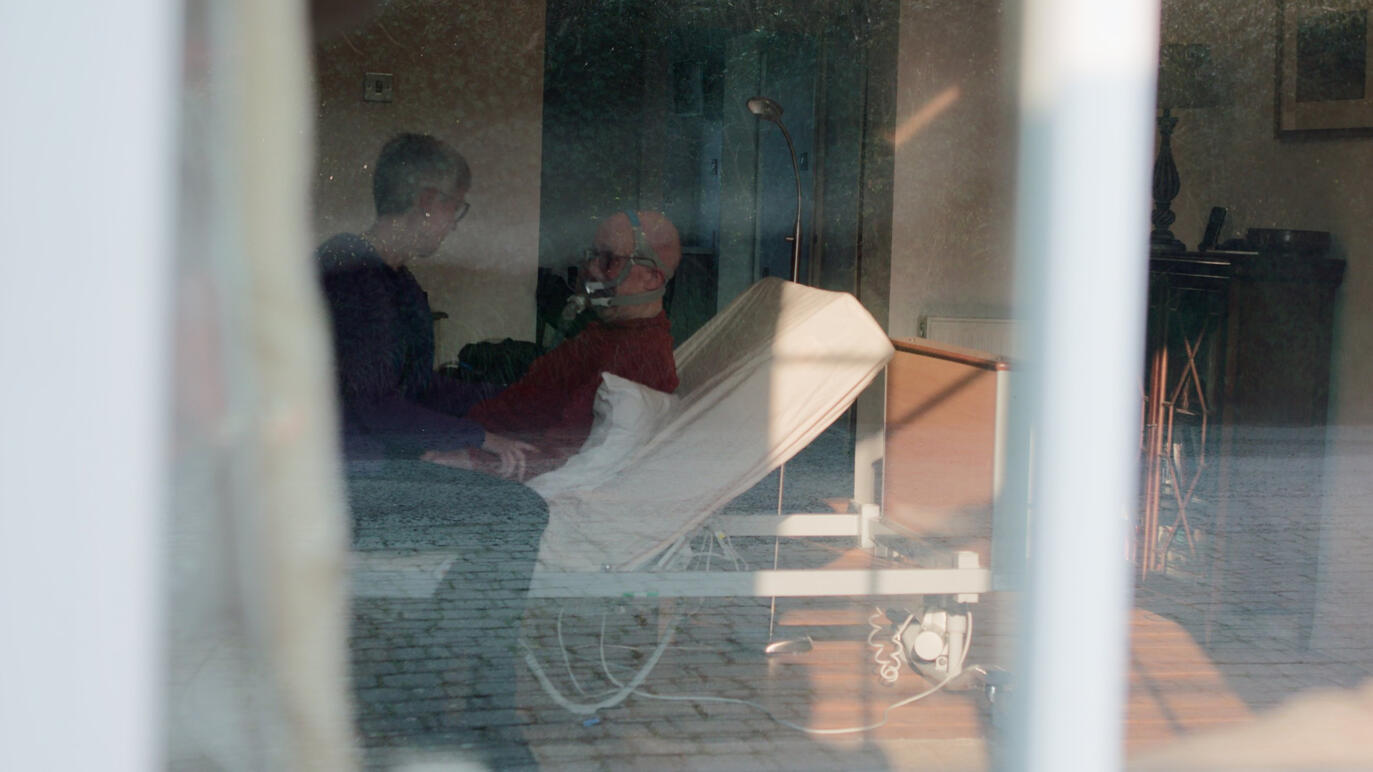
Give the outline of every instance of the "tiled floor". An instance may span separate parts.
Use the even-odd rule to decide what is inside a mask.
[[[929,683],[907,672],[893,688],[879,683],[866,640],[870,607],[860,602],[782,602],[774,615],[766,600],[742,599],[691,606],[619,602],[531,603],[522,621],[523,636],[565,701],[590,704],[619,689],[649,659],[675,611],[689,611],[640,691],[665,696],[697,696],[695,700],[667,700],[635,695],[611,707],[578,713],[567,710],[543,688],[509,638],[509,612],[499,621],[474,605],[445,554],[382,528],[369,529],[361,546],[402,559],[395,571],[373,570],[360,580],[372,588],[356,601],[352,647],[361,739],[371,767],[421,769],[488,763],[497,768],[602,769],[984,769],[998,734],[999,714],[989,706],[977,676],[892,712],[880,728],[849,734],[807,734],[783,723],[830,729],[879,723],[887,706],[924,689]],[[1351,687],[1373,675],[1373,647],[1318,654],[1288,616],[1241,604],[1217,603],[1198,570],[1178,569],[1139,586],[1133,618],[1127,750],[1144,753],[1189,734],[1243,724],[1298,692],[1321,686]],[[789,467],[786,508],[815,511],[821,498],[849,489],[842,437],[805,452]],[[969,662],[994,667],[1004,664],[1015,641],[1014,599],[1002,593],[977,604]],[[776,508],[775,477],[741,497],[730,509],[758,512]],[[765,656],[771,622],[777,639],[810,635],[816,644],[810,653]],[[770,542],[758,547],[764,563],[770,558]],[[446,538],[461,540],[464,530],[448,529]]]

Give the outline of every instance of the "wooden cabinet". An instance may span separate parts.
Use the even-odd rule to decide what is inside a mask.
[[[1214,611],[1269,615],[1275,624],[1309,634],[1318,565],[1323,463],[1329,389],[1334,301],[1344,270],[1343,261],[1317,257],[1236,253],[1164,254],[1151,257],[1146,375],[1143,412],[1143,506],[1136,559],[1143,579],[1158,571],[1196,577]]]

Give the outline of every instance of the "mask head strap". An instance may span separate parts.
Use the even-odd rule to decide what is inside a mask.
[[[656,252],[648,241],[636,212],[632,210],[623,210],[631,223],[635,244],[632,257],[644,258],[651,262],[655,269],[661,269]]]

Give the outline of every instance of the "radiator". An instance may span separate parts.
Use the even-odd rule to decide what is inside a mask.
[[[937,342],[968,348],[1008,358],[1017,358],[1015,342],[1015,320],[1002,318],[988,318],[928,316],[922,319],[919,330],[921,337]]]

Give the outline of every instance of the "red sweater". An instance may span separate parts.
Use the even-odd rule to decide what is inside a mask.
[[[558,467],[580,448],[592,426],[594,398],[603,372],[609,372],[664,392],[674,392],[678,384],[669,321],[663,312],[654,317],[610,323],[592,322],[579,334],[536,360],[526,375],[496,396],[473,407],[468,416],[489,431],[529,441],[541,449],[541,457],[531,464],[530,476]]]

